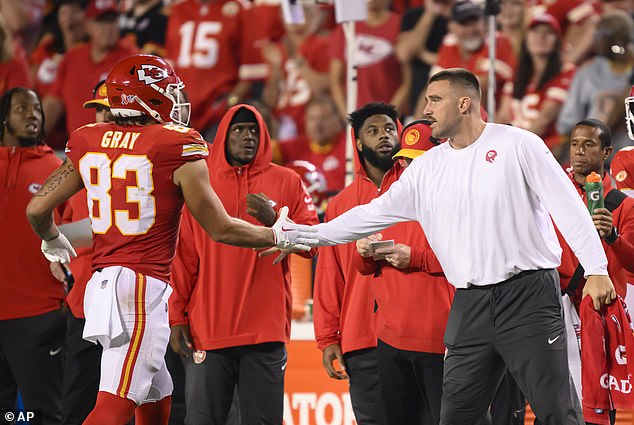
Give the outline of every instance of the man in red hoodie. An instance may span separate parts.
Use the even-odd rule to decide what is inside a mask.
[[[440,420],[444,350],[443,337],[455,289],[448,281],[419,224],[414,221],[397,224],[376,235],[357,241],[357,251],[363,258],[360,269],[363,275],[375,276],[372,285],[375,298],[375,323],[378,340],[377,352],[380,390],[387,423],[392,424],[438,424]],[[414,121],[404,128],[401,137],[402,148],[395,156],[394,172],[398,175],[415,158],[440,142],[432,137],[429,123],[425,121]],[[374,240],[395,241],[392,246],[375,249],[368,243]]]
[[[359,273],[360,258],[354,243],[321,248],[316,270],[314,294],[314,327],[318,348],[324,352],[322,362],[329,376],[334,379],[349,379],[351,400],[357,423],[362,424],[386,424],[378,382],[377,357],[376,349],[377,339],[373,325],[375,304],[372,289],[373,276]],[[355,147],[355,180],[331,199],[326,210],[325,222],[358,205],[366,203],[380,195],[397,178],[392,166],[392,157],[399,149],[397,113],[393,106],[381,103],[369,103],[350,115]],[[336,359],[343,370],[336,370],[333,363]]]
[[[175,352],[187,357],[185,364],[186,423],[190,425],[225,425],[236,385],[241,419],[248,424],[262,423],[281,424],[283,419],[284,378],[286,363],[285,344],[290,338],[291,302],[290,275],[287,258],[277,265],[250,249],[232,247],[212,241],[187,212],[183,219],[177,253],[174,263],[172,283],[174,290],[170,303],[171,342]],[[230,108],[221,121],[208,160],[211,182],[224,206],[230,215],[255,224],[270,226],[276,221],[278,210],[283,204],[289,207],[289,217],[298,223],[317,224],[318,220],[312,199],[303,187],[301,179],[294,171],[271,163],[272,153],[268,131],[259,112],[251,106],[241,104]]]
[[[0,211],[0,240],[4,248],[0,265],[0,299],[4,300],[0,313],[0,410],[15,409],[18,387],[26,409],[42,409],[42,424],[59,424],[62,418],[62,406],[61,402],[63,361],[62,349],[66,329],[64,316],[61,309],[64,293],[62,285],[54,278],[49,269],[49,262],[39,254],[40,240],[32,231],[24,213],[27,203],[49,175],[61,162],[55,155],[53,150],[43,143],[44,131],[44,118],[39,97],[31,89],[15,88],[5,92],[0,104],[0,197],[2,204]],[[56,219],[59,220],[64,208],[56,209]]]

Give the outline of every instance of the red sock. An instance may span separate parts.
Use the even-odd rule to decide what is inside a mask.
[[[172,398],[171,396],[167,396],[159,401],[143,404],[137,407],[135,411],[135,425],[168,425],[168,420],[170,415]]]
[[[127,399],[116,396],[107,392],[99,391],[97,397],[96,403],[94,408],[83,423],[83,425],[126,425],[132,419],[136,405],[132,400]]]

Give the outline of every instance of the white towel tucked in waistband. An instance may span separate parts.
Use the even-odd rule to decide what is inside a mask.
[[[127,272],[131,272],[131,278],[135,278],[134,272],[120,266],[112,266],[95,273],[87,284],[84,300],[84,311],[86,319],[83,334],[83,338],[96,344],[98,342],[105,348],[121,345],[129,337],[124,331],[122,320],[119,310],[116,287],[118,279],[130,277]]]

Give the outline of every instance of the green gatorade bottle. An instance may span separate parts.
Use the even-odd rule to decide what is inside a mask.
[[[600,208],[604,208],[604,204],[603,187],[601,176],[595,172],[591,172],[586,178],[585,188],[587,199],[587,203],[588,209],[591,215],[593,215],[595,209]]]

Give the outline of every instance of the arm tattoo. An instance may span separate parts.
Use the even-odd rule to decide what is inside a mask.
[[[50,233],[50,229],[54,226],[53,214],[48,214],[40,217],[28,216],[28,219],[33,229],[40,238],[44,240],[49,240],[56,237]]]
[[[39,190],[34,196],[45,196],[52,192],[62,184],[65,179],[75,172],[75,169],[70,159],[66,158],[64,162],[58,169],[53,172]]]

